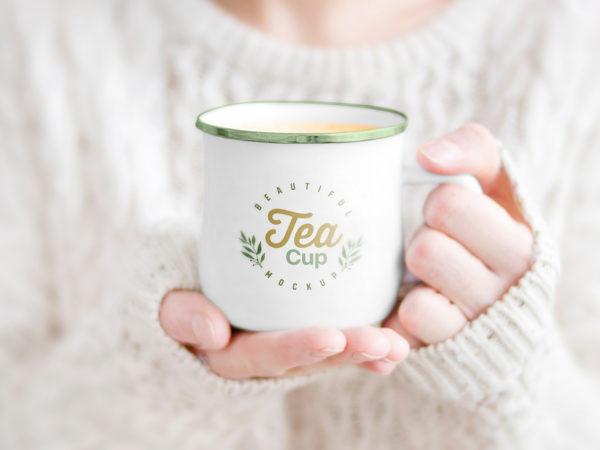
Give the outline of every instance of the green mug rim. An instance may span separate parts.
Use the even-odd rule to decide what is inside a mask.
[[[206,110],[198,115],[196,121],[196,127],[206,133],[216,136],[237,140],[270,143],[332,143],[355,142],[385,138],[402,133],[406,130],[408,123],[408,117],[403,113],[394,109],[370,105],[338,102],[311,101],[271,100],[269,101],[251,101],[226,104]],[[397,114],[401,119],[400,123],[389,126],[357,131],[330,133],[303,133],[269,132],[246,130],[211,125],[202,120],[202,116],[213,111],[224,107],[247,104],[256,104],[258,103],[289,103],[330,105],[365,108]]]

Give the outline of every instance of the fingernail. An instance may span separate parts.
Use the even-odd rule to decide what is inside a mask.
[[[387,362],[385,363],[395,364],[399,361],[393,361],[389,359],[386,357],[387,358],[383,358],[382,361]]]
[[[356,353],[353,355],[354,359],[361,360],[366,359],[373,360],[377,359],[381,359],[383,357],[380,355],[375,355],[364,352],[359,352],[361,353]]]
[[[323,348],[314,352],[313,355],[314,356],[320,357],[325,356],[329,356],[340,353],[345,349],[343,348]]]
[[[194,334],[198,341],[198,345],[203,348],[212,348],[216,346],[216,336],[213,324],[209,318],[202,314],[196,314],[192,316],[191,323],[191,327]]]
[[[440,138],[442,139],[434,139],[422,145],[419,149],[420,152],[433,162],[442,165],[452,165],[460,162],[465,159],[466,155],[460,146],[454,142],[446,139]]]

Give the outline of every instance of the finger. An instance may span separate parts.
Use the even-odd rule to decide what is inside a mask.
[[[403,338],[395,331],[389,328],[381,328],[381,332],[387,336],[391,345],[390,349],[387,355],[381,360],[370,361],[360,364],[361,367],[374,372],[385,375],[391,373],[396,365],[407,357],[410,351],[410,348],[407,341]]]
[[[361,364],[360,367],[366,370],[377,373],[381,375],[389,375],[394,370],[398,363],[390,363],[383,360],[377,360],[375,361],[366,362]]]
[[[168,335],[179,342],[193,345],[203,349],[219,349],[225,347],[229,341],[231,333],[230,326],[227,319],[221,311],[201,293],[190,291],[171,291],[164,298],[160,307],[159,318],[160,324]]]
[[[417,286],[408,293],[401,303],[397,314],[400,324],[411,334],[427,344],[431,344],[443,341],[455,335],[466,325],[467,319],[461,309],[450,302],[448,298],[425,286]]]
[[[469,123],[444,136],[432,139],[422,144],[417,153],[417,160],[421,166],[432,173],[443,174],[451,174],[468,173],[474,175],[480,183],[485,194],[497,201],[516,221],[525,222],[520,206],[514,197],[512,185],[508,176],[502,168],[499,149],[493,136],[485,127],[475,123]]]
[[[399,320],[398,309],[395,309],[389,317],[384,321],[383,326],[389,328],[393,330],[406,340],[409,345],[410,349],[416,349],[422,346],[423,342],[415,336],[408,332],[402,325]]]
[[[474,319],[490,305],[501,296],[508,287],[498,276],[491,271],[478,259],[466,250],[460,243],[440,232],[423,225],[416,233],[406,251],[406,265],[411,272],[424,282],[434,288],[447,297],[459,307],[469,319]]]
[[[343,352],[329,358],[319,364],[319,367],[328,367],[347,364],[356,364],[367,361],[385,358],[392,348],[393,343],[390,340],[389,336],[383,332],[381,328],[375,327],[355,327],[342,330],[346,340],[346,347]],[[398,339],[403,339],[399,335]]]
[[[444,136],[432,139],[422,144],[418,149],[417,160],[426,170],[440,174],[448,174],[469,173],[475,176],[486,193],[494,189],[501,171],[501,164],[499,152],[493,135],[484,127],[471,122]]]
[[[396,363],[400,362],[405,359],[408,355],[410,351],[410,347],[407,341],[396,332],[389,328],[380,328],[381,332],[388,337],[390,344],[390,349],[387,354],[383,359],[385,361],[391,363]]]
[[[512,219],[504,209],[489,197],[480,195],[453,184],[444,184],[433,190],[429,195],[424,206],[424,216],[426,224],[431,228],[440,231],[456,240],[495,272],[512,282],[519,278],[529,268],[532,250],[533,238],[529,229],[523,224]]]
[[[252,333],[241,332],[234,335],[228,347],[219,351],[204,351],[204,356],[211,369],[216,373],[227,378],[270,377],[281,376],[290,370],[301,366],[310,365],[330,356],[343,351],[346,346],[346,338],[342,332],[333,328],[315,327],[294,330]]]

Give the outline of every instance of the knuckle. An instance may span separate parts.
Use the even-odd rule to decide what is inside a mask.
[[[236,371],[230,366],[219,361],[223,357],[219,358],[214,356],[216,355],[204,354],[202,359],[208,367],[210,371],[219,376],[224,378],[231,379],[241,378],[239,374],[242,371]],[[237,363],[241,365],[241,362]]]
[[[433,265],[432,263],[438,260],[440,256],[440,240],[437,232],[427,228],[417,234],[407,249],[405,258],[408,269],[416,276],[422,275],[426,271]]]
[[[307,351],[323,348],[344,348],[346,345],[346,338],[342,331],[332,328],[320,327],[316,327],[311,329],[306,329],[306,339]]]
[[[457,215],[461,215],[464,203],[464,193],[463,189],[456,185],[449,183],[437,187],[429,196],[424,207],[424,214],[425,222],[432,228],[440,230],[446,230],[450,227],[453,220]]]
[[[201,359],[207,365],[211,372],[223,378],[230,379],[243,379],[255,376],[268,375],[268,372],[263,368],[263,363],[251,349],[242,355],[230,352],[232,350],[212,350],[210,351],[203,351]]]
[[[487,128],[477,123],[469,123],[458,129],[459,139],[466,145],[478,150],[477,158],[486,170],[495,170],[500,163],[500,156],[498,147],[494,136]]]
[[[520,240],[520,245],[514,249],[510,265],[513,278],[512,282],[517,280],[528,271],[531,266],[533,250],[533,237],[530,230],[524,225],[522,225],[523,232],[523,236]]]
[[[531,265],[531,253],[528,249],[528,251],[523,251],[518,253],[515,259],[516,259],[515,267],[516,267],[517,276],[520,277],[526,273],[529,269]]]
[[[400,304],[398,315],[399,321],[402,327],[412,334],[418,334],[422,327],[427,321],[427,315],[426,296],[428,291],[422,288],[415,288],[407,294]]]
[[[495,139],[492,133],[484,126],[476,122],[470,122],[461,127],[460,131],[465,133],[476,139],[483,145],[495,145]]]
[[[274,344],[269,357],[270,360],[268,365],[271,373],[278,376],[285,372],[289,368],[299,365],[303,365],[307,362],[303,359],[307,356],[298,351],[298,344],[293,342],[284,335],[282,335]],[[262,364],[262,360],[257,363]]]

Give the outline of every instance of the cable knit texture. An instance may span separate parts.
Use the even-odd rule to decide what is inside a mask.
[[[0,404],[0,447],[10,449],[118,448],[239,449],[593,449],[599,447],[600,287],[596,258],[600,251],[600,154],[599,25],[600,9],[594,2],[558,0],[491,1],[456,0],[428,24],[391,42],[345,49],[296,46],[271,38],[237,21],[206,0],[148,1],[0,0]],[[485,124],[503,143],[503,162],[536,239],[532,267],[502,298],[450,340],[416,350],[387,378],[351,366],[294,378],[229,380],[218,376],[163,332],[157,320],[161,299],[170,289],[200,289],[196,265],[202,166],[199,134],[193,125],[196,113],[223,103],[264,99],[304,99],[369,103],[403,110],[411,118],[405,162],[412,164],[417,143],[473,120]]]

